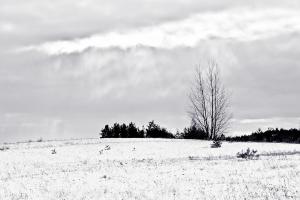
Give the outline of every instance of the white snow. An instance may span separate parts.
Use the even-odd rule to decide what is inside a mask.
[[[10,148],[0,152],[0,200],[23,199],[69,200],[98,199],[300,199],[300,144],[270,143],[233,143],[223,142],[222,148],[210,148],[211,142],[195,140],[140,139],[82,139],[80,140],[48,141],[42,142],[20,143],[2,145]],[[249,147],[257,150],[262,156],[256,160],[244,160],[235,158],[236,153]],[[51,153],[54,148],[57,154]]]

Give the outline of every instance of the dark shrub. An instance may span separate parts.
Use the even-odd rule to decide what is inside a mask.
[[[112,131],[109,126],[110,125],[104,125],[106,126],[102,129],[100,134],[102,138],[105,138],[112,137]]]
[[[158,125],[153,122],[155,121],[150,121],[148,125],[146,131],[146,137],[151,138],[175,138],[173,134],[169,132],[164,128],[162,128]]]
[[[118,138],[122,135],[120,133],[121,131],[121,126],[117,123],[115,123],[112,128],[112,137],[114,138]]]
[[[192,126],[188,128],[184,128],[183,133],[181,133],[180,137],[184,139],[208,139],[208,136],[203,130],[199,129],[195,126]]]
[[[52,149],[51,152],[51,154],[56,154],[57,153],[55,149]]]
[[[129,123],[128,127],[127,131],[128,129],[128,137],[133,138],[143,138],[144,136],[144,132],[143,130],[139,130],[134,123],[130,122],[132,123]]]
[[[221,140],[216,139],[212,141],[214,142],[211,144],[211,148],[217,148],[221,147],[222,143]]]
[[[242,151],[237,153],[237,158],[250,159],[254,159],[259,157],[258,153],[257,155],[257,150],[250,150],[250,148],[246,148],[248,149],[244,152],[242,149]]]
[[[9,150],[9,147],[7,146],[2,146],[4,147],[0,147],[0,151],[4,151]]]
[[[120,128],[119,131],[120,129],[120,133],[119,137],[124,138],[128,138],[129,136],[128,128],[127,128],[126,124],[122,123],[124,124],[120,125]]]

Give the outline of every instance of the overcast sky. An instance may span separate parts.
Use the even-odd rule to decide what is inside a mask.
[[[45,138],[97,137],[100,130],[106,123],[134,121],[139,126],[153,120],[173,131],[189,125],[190,121],[187,115],[188,103],[187,95],[191,84],[195,66],[199,64],[204,65],[206,60],[212,57],[219,63],[224,82],[231,95],[233,118],[230,134],[246,133],[261,128],[273,127],[300,128],[300,4],[298,0],[283,1],[279,0],[240,1],[226,0],[163,0],[54,0],[50,1],[40,0],[0,0],[0,86],[1,90],[0,103],[0,142]]]

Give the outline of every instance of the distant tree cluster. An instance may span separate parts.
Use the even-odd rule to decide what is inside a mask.
[[[140,130],[135,124],[131,122],[129,125],[116,123],[110,127],[109,125],[105,125],[105,126],[101,131],[100,136],[101,134],[101,138],[142,138],[146,135],[145,134],[144,130]]]
[[[124,124],[120,124],[116,123],[112,126],[107,125],[102,129],[100,134],[101,138],[175,138],[175,136],[164,128],[162,128],[158,125],[153,122],[155,121],[150,121],[146,129],[140,129],[133,123],[132,122],[127,125],[123,123]]]
[[[250,135],[237,136],[233,137],[227,137],[226,140],[229,141],[238,141],[245,142],[249,141],[258,142],[277,142],[296,143],[300,143],[300,130],[296,129],[288,129],[290,130],[282,129],[277,129],[269,128],[268,130],[264,131],[260,129]]]
[[[142,129],[138,128],[133,122],[129,123],[128,125],[124,123],[123,124],[115,123],[111,126],[107,125],[101,130],[100,135],[101,138],[166,138],[187,139],[193,139],[208,140],[210,139],[208,133],[199,128],[197,128],[194,124],[187,128],[184,128],[182,132],[177,131],[176,135],[166,129],[161,127],[153,121],[150,121],[145,129],[144,126]],[[222,140],[224,137],[225,139],[224,135],[221,135]]]
[[[183,132],[179,132],[176,134],[176,138],[183,139],[200,139],[205,140],[209,139],[209,137],[208,133],[200,129],[193,125],[191,127],[185,128],[184,128]]]
[[[144,127],[141,129],[139,128],[132,122],[128,124],[122,124],[116,123],[111,126],[107,125],[102,129],[100,134],[101,138],[165,138],[188,139],[211,140],[211,139],[208,133],[194,125],[192,125],[188,128],[184,128],[182,132],[177,131],[176,135],[170,132],[164,128],[161,127],[153,121],[150,121],[145,129]],[[276,128],[276,129],[269,128],[268,130],[264,131],[260,129],[250,135],[237,136],[233,137],[226,137],[222,134],[219,138],[219,140],[247,142],[249,141],[254,142],[275,142],[296,143],[300,143],[300,130],[296,129],[288,129],[290,130]]]
[[[153,122],[155,121],[150,121],[148,125],[146,131],[146,137],[149,138],[175,138],[175,137],[172,133],[168,131],[164,128],[162,128],[158,125]]]

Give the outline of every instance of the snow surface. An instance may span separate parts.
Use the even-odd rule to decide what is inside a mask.
[[[10,148],[0,152],[0,200],[27,199],[40,200],[44,199],[49,200],[120,199],[266,199],[300,199],[300,144],[270,143],[232,143],[224,142],[221,148],[210,148],[211,142],[195,140],[142,139],[81,139],[79,140],[49,141],[40,142],[20,143],[2,145]],[[256,160],[244,160],[236,158],[236,153],[249,147],[257,150],[261,156]],[[57,153],[52,155],[53,148]]]

